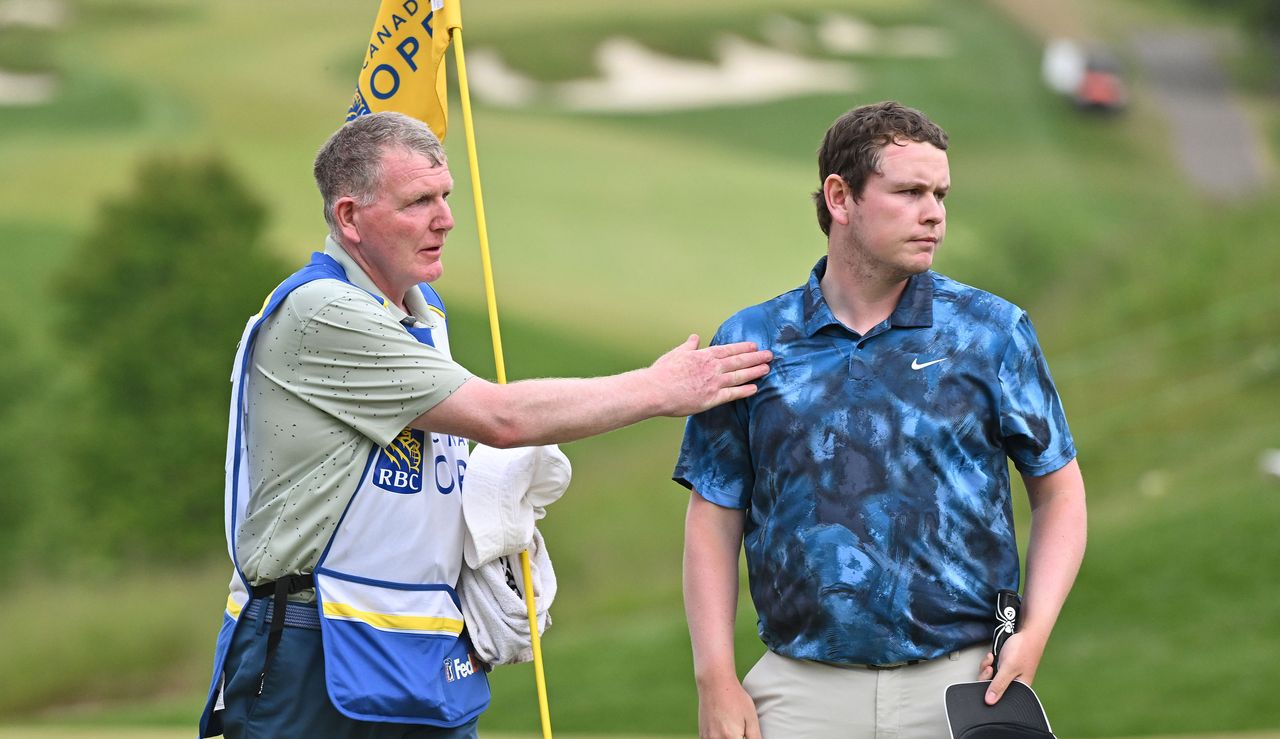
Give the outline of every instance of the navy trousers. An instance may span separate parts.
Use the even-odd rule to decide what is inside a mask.
[[[477,718],[457,728],[440,728],[418,725],[359,721],[346,717],[334,708],[327,695],[320,630],[286,626],[277,648],[264,684],[262,694],[258,695],[259,678],[266,655],[270,623],[267,619],[250,617],[246,612],[236,631],[226,660],[223,723],[226,739],[313,739],[320,736],[329,739],[477,739]]]

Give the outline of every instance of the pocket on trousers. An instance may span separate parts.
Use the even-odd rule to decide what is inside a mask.
[[[259,679],[265,658],[266,644],[265,633],[259,634],[259,623],[241,621],[236,626],[223,668],[224,685],[222,693],[224,707],[221,716],[225,735],[229,737],[241,737],[246,735],[249,723],[256,707]]]
[[[742,686],[755,701],[760,690],[764,688],[768,679],[769,667],[765,662],[773,656],[771,651],[766,650],[743,678]]]

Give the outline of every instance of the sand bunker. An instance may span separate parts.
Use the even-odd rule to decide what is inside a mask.
[[[53,74],[32,74],[7,72],[0,69],[0,105],[17,106],[28,106],[49,103],[54,97],[58,88],[58,79]]]
[[[595,52],[598,77],[559,83],[540,83],[507,66],[497,50],[477,49],[469,63],[470,83],[478,99],[495,106],[516,107],[539,104],[577,112],[649,113],[765,103],[804,95],[854,92],[862,87],[863,73],[848,60],[816,58],[804,52],[813,49],[827,54],[935,58],[953,54],[950,38],[940,29],[921,26],[903,26],[881,29],[847,15],[827,14],[815,28],[779,14],[766,18],[764,35],[774,43],[767,46],[735,36],[723,36],[714,43],[714,61],[685,59],[658,53],[629,38],[615,37],[604,41]]]
[[[0,28],[13,27],[23,27],[47,29],[61,28],[68,20],[66,4],[57,0],[1,0],[0,5]],[[27,106],[44,104],[52,100],[58,89],[58,78],[50,73],[22,73],[0,70],[0,106]]]
[[[596,50],[596,63],[601,73],[598,77],[553,84],[542,84],[508,67],[494,49],[479,49],[468,62],[470,84],[478,99],[495,106],[518,107],[539,103],[576,112],[660,112],[761,103],[807,94],[855,91],[861,80],[855,68],[846,62],[814,60],[790,52],[755,44],[738,37],[725,36],[716,43],[714,63],[662,55],[632,40],[620,37],[608,39]]]
[[[600,78],[569,82],[556,86],[553,95],[563,108],[578,111],[607,112],[617,111],[649,112],[763,103],[811,93],[849,92],[859,88],[859,77],[853,66],[845,62],[812,60],[789,52],[755,44],[737,37],[725,36],[715,44],[716,63],[676,59],[656,53],[629,39],[617,38],[606,40],[597,51],[596,60],[602,74]]]
[[[0,27],[11,26],[21,26],[51,29],[61,28],[68,21],[68,11],[66,5],[58,0],[2,0],[0,4]]]

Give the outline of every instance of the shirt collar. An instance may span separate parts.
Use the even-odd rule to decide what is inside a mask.
[[[897,305],[889,318],[890,325],[897,327],[927,327],[932,325],[933,280],[931,270],[910,277]],[[828,256],[823,256],[815,265],[803,292],[804,328],[807,335],[812,336],[828,325],[844,326],[833,314],[821,291],[821,279],[825,274]]]
[[[906,288],[889,320],[891,325],[897,327],[932,327],[933,287],[933,272],[927,271],[914,275],[909,278]]]
[[[437,327],[438,315],[430,309],[420,290],[412,289],[404,296],[406,305],[409,309],[408,313],[402,310],[394,303],[387,299],[373,281],[344,248],[333,239],[331,235],[325,238],[324,253],[339,263],[345,271],[348,281],[357,287],[381,298],[384,306],[395,320],[402,323],[410,317],[420,323],[432,328]]]

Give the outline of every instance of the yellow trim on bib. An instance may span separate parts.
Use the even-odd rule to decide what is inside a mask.
[[[226,608],[227,613],[234,619],[238,619],[243,607],[242,605],[236,602],[232,596],[228,596]]]
[[[257,319],[262,316],[275,293],[279,288],[277,287],[268,294],[264,300],[260,309],[252,318]]]
[[[446,314],[440,309],[434,305],[428,304],[428,308],[432,311],[436,313],[442,318],[446,318]]]
[[[462,632],[464,624],[461,620],[442,617],[417,616],[386,614],[361,610],[349,605],[341,603],[325,602],[323,606],[324,615],[330,617],[360,620],[376,628],[383,629],[432,632],[444,632],[458,635]]]

